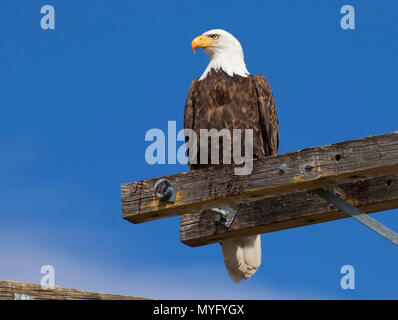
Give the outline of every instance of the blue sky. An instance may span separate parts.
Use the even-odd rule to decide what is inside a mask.
[[[187,90],[192,79],[201,75],[209,60],[202,51],[193,56],[190,47],[191,39],[209,29],[222,28],[234,34],[242,43],[249,72],[265,74],[273,89],[280,121],[280,153],[397,130],[398,5],[396,1],[281,0],[263,1],[99,1],[2,0],[0,4],[0,89],[0,279],[16,280],[40,283],[42,265],[54,265],[56,285],[157,298],[326,299],[398,299],[397,248],[387,241],[351,219],[347,219],[262,235],[263,262],[259,271],[249,280],[237,285],[230,281],[224,268],[219,245],[190,248],[179,242],[179,221],[177,217],[135,226],[121,218],[120,184],[186,171],[188,167],[181,165],[148,165],[145,161],[145,132],[152,128],[167,129],[167,120],[175,121],[181,129]],[[347,3],[356,9],[356,30],[340,29],[340,8]],[[351,264],[356,270],[356,290],[340,289],[340,267]],[[45,3],[55,7],[55,30],[42,31],[40,9]],[[397,210],[372,215],[393,229],[398,230]]]

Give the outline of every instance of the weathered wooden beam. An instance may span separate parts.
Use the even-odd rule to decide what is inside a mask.
[[[271,232],[345,218],[348,215],[340,211],[316,194],[311,192],[303,192],[247,203],[238,204],[230,206],[238,212],[229,229],[216,222],[216,215],[213,211],[207,210],[181,216],[180,238],[182,242],[190,246],[199,246],[214,243],[226,238],[238,237]],[[334,186],[331,189],[347,201],[366,213],[374,212],[398,208],[398,175],[391,175]]]
[[[63,288],[57,286],[52,289],[43,289],[40,285],[28,283],[14,281],[0,280],[0,300],[147,300],[149,299],[139,297],[104,293],[73,289]]]
[[[121,186],[123,218],[134,223],[139,223],[172,216],[192,213],[214,207],[219,207],[242,203],[248,203],[267,198],[302,192],[334,184],[347,183],[387,175],[398,171],[398,132],[337,143],[318,147],[310,148],[254,161],[252,174],[245,176],[234,175],[234,165],[203,169],[172,175],[167,177],[171,183],[178,184],[178,191],[175,203],[167,203],[157,200],[153,194],[153,186],[159,178],[125,184]],[[282,165],[287,169],[283,171],[279,170]]]

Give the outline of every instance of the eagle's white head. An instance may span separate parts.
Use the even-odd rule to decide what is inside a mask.
[[[196,48],[202,48],[209,56],[210,60],[209,64],[199,80],[203,80],[212,69],[218,70],[220,68],[230,76],[239,75],[246,78],[249,74],[244,61],[244,56],[242,47],[239,41],[231,34],[224,30],[219,29],[215,29],[206,32],[199,36],[193,39],[191,46],[194,53]]]

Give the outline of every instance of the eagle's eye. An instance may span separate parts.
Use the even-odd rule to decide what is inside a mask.
[[[219,35],[215,34],[210,36],[213,40],[217,40],[219,37]]]

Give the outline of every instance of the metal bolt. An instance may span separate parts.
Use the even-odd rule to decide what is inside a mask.
[[[282,164],[279,169],[280,174],[286,173],[285,172],[287,168],[287,165],[286,164]]]
[[[160,200],[161,201],[165,201],[170,203],[174,203],[176,200],[176,198],[178,190],[178,186],[179,185],[170,183],[170,181],[165,178],[162,178],[155,183],[154,188],[154,196]]]
[[[307,172],[311,172],[314,167],[311,165],[307,165],[305,168],[305,169]]]
[[[229,228],[233,221],[237,213],[233,208],[229,207],[225,207],[221,208],[215,208],[209,209],[212,211],[216,213],[217,213],[216,218],[215,218],[217,222],[223,225],[228,228]]]
[[[173,192],[173,189],[169,180],[168,180],[164,178],[159,180],[155,183],[154,190],[154,195],[160,200],[168,200],[171,196]]]

